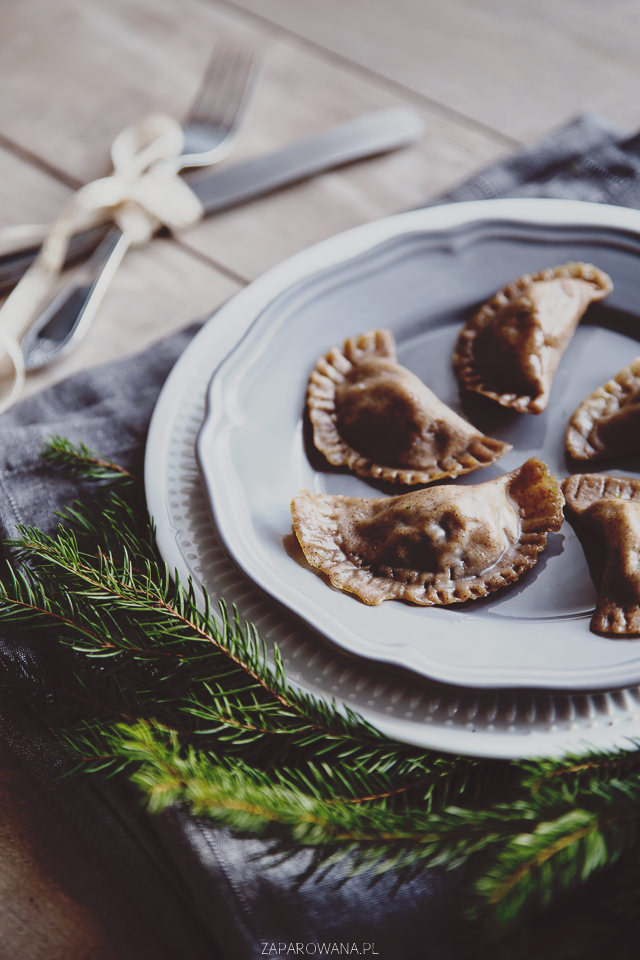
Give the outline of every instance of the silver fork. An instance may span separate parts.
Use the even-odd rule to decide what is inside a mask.
[[[34,371],[47,365],[71,349],[85,335],[130,244],[129,238],[116,227],[112,227],[86,264],[77,271],[73,278],[33,322],[23,337],[21,344],[27,370]],[[254,74],[254,55],[229,45],[212,54],[200,87],[183,128],[185,152],[175,160],[175,172],[212,165],[219,162],[228,155],[248,97]]]

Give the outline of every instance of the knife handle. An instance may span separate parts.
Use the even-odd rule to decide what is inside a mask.
[[[6,293],[14,287],[35,259],[39,251],[40,246],[28,246],[0,255],[0,294]],[[93,252],[107,232],[109,226],[103,225],[75,234],[70,241],[65,260],[65,267],[81,260]]]
[[[130,244],[130,238],[117,227],[113,225],[87,262],[29,327],[21,341],[21,345],[26,371],[31,372],[44,368],[72,349],[85,335]]]

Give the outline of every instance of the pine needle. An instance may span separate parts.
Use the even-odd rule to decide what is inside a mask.
[[[316,847],[318,869],[347,857],[351,871],[453,870],[465,866],[466,915],[502,927],[549,904],[620,862],[629,871],[637,854],[640,817],[640,754],[631,743],[629,750],[518,764],[441,755],[390,740],[353,712],[290,685],[279,650],[268,649],[253,626],[220,599],[215,602],[166,568],[155,547],[153,531],[131,474],[85,447],[55,436],[43,454],[53,466],[95,483],[96,500],[68,505],[53,536],[33,528],[20,528],[0,584],[0,620],[11,637],[26,646],[7,679],[16,683],[29,676],[31,656],[50,665],[55,682],[29,684],[27,690],[52,722],[65,727],[64,741],[74,769],[96,776],[127,776],[142,793],[153,813],[177,804],[234,829]]]

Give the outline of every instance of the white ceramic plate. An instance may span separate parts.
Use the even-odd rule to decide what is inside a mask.
[[[567,474],[563,437],[570,413],[594,387],[607,380],[639,352],[636,336],[640,329],[640,238],[611,227],[612,218],[624,213],[628,223],[640,224],[638,213],[589,208],[593,221],[577,223],[573,205],[505,202],[482,205],[482,220],[468,205],[410,213],[339,236],[274,271],[249,311],[253,325],[245,338],[212,378],[208,414],[199,443],[200,463],[219,531],[232,557],[257,585],[351,654],[405,667],[438,681],[469,686],[605,689],[640,681],[640,641],[598,637],[588,630],[595,594],[581,547],[569,523],[552,536],[537,566],[516,585],[481,602],[443,608],[425,608],[393,601],[372,608],[333,588],[296,558],[290,547],[290,498],[301,489],[358,496],[380,496],[379,489],[343,471],[332,470],[315,452],[305,435],[303,412],[308,375],[317,357],[347,337],[377,326],[393,330],[401,360],[451,406],[462,409],[450,358],[459,329],[478,303],[518,275],[571,260],[591,260],[612,275],[615,290],[604,307],[592,308],[566,353],[557,374],[549,408],[541,417],[523,416],[477,400],[465,413],[489,434],[512,442],[515,449],[492,467],[461,478],[460,483],[477,483],[516,467],[533,455],[540,456],[559,477]],[[225,310],[247,319],[247,302],[241,294]]]
[[[252,620],[269,645],[277,642],[284,656],[289,680],[313,695],[333,697],[357,711],[389,736],[434,749],[493,757],[525,757],[628,746],[640,735],[640,688],[634,685],[613,692],[583,693],[501,691],[458,688],[430,681],[403,669],[353,657],[338,649],[253,585],[228,558],[210,518],[208,499],[196,467],[194,448],[205,411],[205,397],[212,372],[243,334],[256,315],[290,282],[349,255],[353,238],[368,248],[414,226],[417,231],[471,231],[477,221],[504,220],[516,231],[531,224],[550,225],[557,231],[583,224],[590,228],[595,225],[624,244],[640,225],[640,215],[623,209],[557,201],[495,201],[442,207],[373,224],[307,251],[268,274],[242,292],[206,324],[177,363],[160,396],[150,429],[145,467],[148,506],[156,523],[159,548],[170,568],[206,587],[211,595],[238,604],[241,615]],[[215,470],[226,471],[225,460],[215,462]]]

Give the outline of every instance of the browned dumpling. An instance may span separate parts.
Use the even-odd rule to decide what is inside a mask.
[[[416,376],[397,362],[394,338],[389,331],[375,330],[346,340],[341,350],[334,348],[318,361],[310,377],[307,398],[315,445],[333,465],[347,467],[359,475],[408,485],[429,482],[446,477],[454,477],[490,464],[512,448],[509,444],[487,437],[445,404]]]
[[[525,275],[501,290],[480,309],[460,333],[454,353],[454,364],[461,385],[468,390],[475,391],[519,412],[537,414],[546,408],[553,378],[561,357],[589,304],[606,296],[613,288],[608,275],[590,264],[570,263],[529,275]]]
[[[440,485],[391,498],[363,498],[316,494],[304,490],[293,499],[291,506],[294,530],[309,564],[326,574],[332,584],[372,605],[388,599],[399,599],[422,605],[442,605],[483,597],[516,580],[533,565],[546,544],[547,534],[561,527],[563,498],[559,486],[543,462],[532,458],[517,470],[493,480],[478,485]]]
[[[614,456],[640,455],[640,356],[628,366],[622,369],[614,378],[598,388],[581,403],[570,419],[566,435],[566,448],[571,456],[579,460],[603,459]]]
[[[607,635],[634,636],[640,633],[640,479],[616,477],[599,474],[579,474],[570,476],[562,484],[568,514],[582,540],[598,586],[598,597],[596,609],[591,621],[591,630]]]

